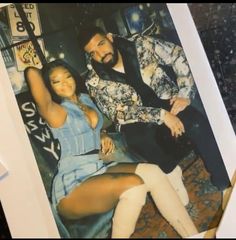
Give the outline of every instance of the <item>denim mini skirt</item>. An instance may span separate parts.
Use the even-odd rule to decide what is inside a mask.
[[[110,162],[109,164],[105,164],[102,160],[99,159],[99,154],[88,154],[90,155],[85,155],[69,156],[61,159],[58,163],[58,171],[53,180],[52,191],[52,203],[55,208],[61,199],[68,195],[74,188],[78,186],[84,181],[93,176],[102,174],[107,171],[108,166],[116,165],[116,162]]]

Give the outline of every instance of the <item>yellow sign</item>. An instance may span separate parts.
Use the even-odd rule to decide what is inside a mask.
[[[31,66],[38,67],[36,68],[41,68],[42,66],[42,65],[38,56],[35,50],[31,41],[20,44],[14,47],[14,51],[16,60],[17,66],[18,71],[24,71],[25,68]],[[39,43],[41,48],[42,49],[44,50],[43,40],[38,40]]]

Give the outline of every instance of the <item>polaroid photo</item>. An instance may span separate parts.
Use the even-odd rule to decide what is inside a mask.
[[[169,101],[171,96],[177,96],[173,103],[179,98],[184,99],[190,96],[190,91],[195,91],[191,96],[191,106],[209,122],[212,135],[209,139],[210,144],[218,153],[217,158],[222,158],[221,168],[213,170],[219,173],[224,173],[232,186],[235,172],[236,141],[234,132],[200,39],[187,4],[139,3],[115,3],[111,4],[101,3],[66,3],[62,4],[46,3],[26,3],[22,4],[0,4],[0,33],[1,43],[0,69],[2,82],[0,87],[1,131],[1,160],[7,165],[8,175],[0,181],[1,201],[12,237],[111,238],[112,222],[115,211],[115,206],[101,213],[75,219],[65,218],[55,205],[54,182],[62,162],[64,152],[62,144],[54,135],[49,125],[39,113],[37,105],[25,80],[25,69],[32,67],[40,69],[48,63],[58,59],[63,60],[77,71],[83,79],[94,78],[86,83],[87,89],[93,89],[90,93],[101,112],[108,126],[106,131],[113,140],[117,149],[108,159],[109,163],[120,162],[138,163],[150,161],[138,151],[134,151],[122,131],[123,125],[130,124],[140,121],[146,122],[149,127],[166,124],[163,117],[167,110],[154,112],[158,115],[158,124],[140,117],[134,121],[132,117],[137,115],[138,110],[124,113],[129,108],[132,101],[143,101],[143,107],[154,109],[152,101],[144,103],[143,88],[154,89],[159,97]],[[191,237],[205,238],[211,230],[214,237],[223,236],[229,226],[226,222],[232,217],[232,203],[235,199],[235,192],[230,188],[223,188],[232,193],[226,208],[222,209],[223,201],[223,189],[219,190],[212,182],[210,172],[214,160],[208,154],[209,163],[190,139],[178,142],[177,149],[173,156],[181,155],[180,165],[189,199],[186,209],[199,233]],[[87,54],[79,45],[81,29],[89,24],[95,25],[107,33],[112,33],[109,43],[120,37],[125,44],[120,47],[116,44],[110,46],[118,48],[118,54],[125,54],[123,73],[113,73],[119,83],[112,88],[114,92],[122,85],[124,89],[122,99],[127,98],[126,104],[116,108],[118,120],[109,119],[111,111],[105,101],[107,95],[102,92],[97,99],[99,92],[95,87],[99,86],[96,79],[104,84],[104,90],[110,79],[100,80],[104,75],[91,75],[92,61],[98,60],[96,52],[86,48]],[[131,237],[144,238],[181,237],[162,215],[152,199],[151,195],[147,195],[145,204],[142,209]],[[128,91],[132,91],[122,79],[128,79],[128,74],[122,74],[135,66],[139,66],[137,78],[145,79],[145,83],[138,86],[131,85],[136,91],[140,91],[141,95],[128,100]],[[100,68],[103,72],[110,66],[101,69],[101,64],[108,62],[111,57],[109,52],[100,62]],[[184,80],[193,75],[193,83],[189,89]],[[74,177],[75,181],[81,176],[77,166]],[[127,41],[134,43],[136,47],[125,48]],[[125,51],[130,48],[132,54],[136,51],[137,55],[128,55]],[[138,130],[129,138],[138,139]],[[71,174],[62,178],[71,182]],[[78,104],[79,108],[86,110],[86,106]],[[156,119],[155,115],[149,114],[150,119]],[[205,133],[200,139],[210,137]],[[182,80],[176,81],[178,73]],[[91,144],[86,142],[84,149]],[[156,52],[150,52],[153,46]],[[176,92],[179,86],[182,92]],[[96,103],[96,99],[104,100]],[[199,131],[193,130],[197,136]],[[106,71],[107,76],[112,71]],[[200,126],[197,121],[195,127]],[[74,146],[72,142],[67,146]],[[176,54],[175,59],[170,58]],[[102,159],[107,158],[101,154]]]

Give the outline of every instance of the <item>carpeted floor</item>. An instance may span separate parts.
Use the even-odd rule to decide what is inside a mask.
[[[188,161],[192,161],[192,157],[189,159],[187,159],[182,162],[182,167],[186,169],[183,173],[184,178],[184,182],[186,186],[189,193],[190,201],[186,208],[191,216],[199,232],[202,232],[217,226],[222,215],[221,205],[222,201],[222,194],[211,184],[209,179],[209,175],[206,171],[202,160],[199,158],[195,160],[191,163]],[[175,231],[165,220],[160,214],[152,201],[151,197],[148,197],[146,204],[141,212],[141,216],[137,224],[135,232],[132,236],[132,238],[181,238]],[[188,167],[189,163],[191,165]]]

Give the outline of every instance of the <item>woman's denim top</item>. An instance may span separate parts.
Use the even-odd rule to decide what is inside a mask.
[[[50,128],[53,134],[53,136],[59,140],[61,147],[61,158],[75,155],[79,155],[84,154],[91,151],[95,149],[100,149],[100,131],[102,127],[103,123],[103,119],[102,115],[97,108],[89,96],[89,95],[81,93],[79,98],[81,102],[94,109],[98,114],[99,121],[95,129],[90,126],[87,120],[83,111],[75,104],[65,99],[61,104],[67,111],[67,117],[65,122],[62,127],[56,128]]]

